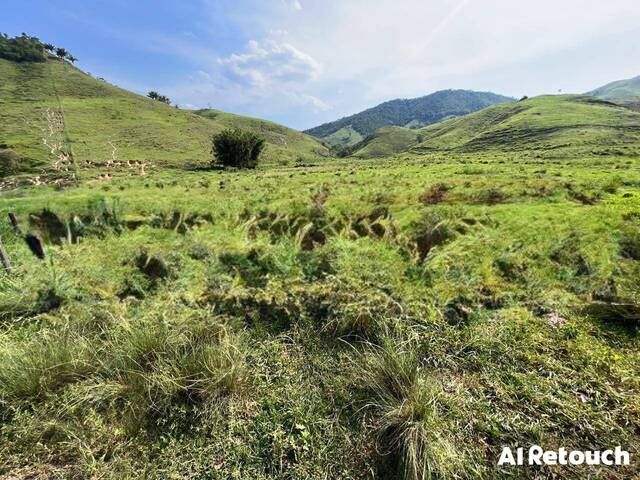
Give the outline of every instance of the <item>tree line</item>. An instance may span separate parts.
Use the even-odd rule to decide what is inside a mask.
[[[79,60],[63,47],[57,47],[50,43],[42,43],[39,38],[22,33],[20,36],[10,37],[5,33],[0,33],[0,58],[18,62],[45,62],[50,56],[54,56],[60,59],[74,63]]]
[[[155,91],[152,91],[148,92],[147,97],[161,102],[167,104],[168,106],[171,102],[170,98],[164,95],[162,95]]]

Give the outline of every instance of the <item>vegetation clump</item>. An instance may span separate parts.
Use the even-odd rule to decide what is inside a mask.
[[[42,43],[39,38],[22,33],[20,36],[10,37],[3,32],[0,36],[0,58],[16,62],[44,62],[48,59],[50,54],[54,55],[60,59],[75,63],[78,59],[64,48],[55,46],[49,43]]]
[[[0,57],[9,60],[17,62],[44,62],[47,58],[47,53],[44,46],[37,37],[27,35],[23,33],[22,35],[14,37],[10,37],[6,34],[0,34]]]
[[[158,101],[165,104],[169,105],[171,102],[170,98],[164,95],[162,95],[155,91],[149,91],[147,95],[148,98]]]
[[[640,260],[640,226],[628,226],[623,232],[622,238],[620,240],[620,250],[623,257],[634,260]]]
[[[256,168],[259,158],[265,146],[265,139],[261,136],[251,131],[234,128],[235,129],[226,129],[212,137],[212,152],[214,156],[214,163],[220,164],[227,167],[244,168]]]
[[[20,156],[16,152],[9,148],[4,148],[0,144],[0,178],[15,174],[19,171],[20,163]]]
[[[380,347],[368,346],[362,356],[357,360],[357,383],[360,387],[364,409],[373,416],[378,451],[382,456],[379,468],[384,478],[400,478],[406,480],[424,480],[432,478],[464,478],[463,460],[465,455],[463,444],[453,442],[458,433],[448,430],[449,417],[456,409],[455,398],[443,390],[437,379],[428,377],[422,372],[416,353],[395,347],[392,342],[388,341]],[[447,430],[449,434],[449,440],[443,439]]]

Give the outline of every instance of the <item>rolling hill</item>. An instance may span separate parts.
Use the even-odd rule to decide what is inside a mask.
[[[423,97],[412,99],[398,99],[386,102],[362,112],[305,131],[305,133],[315,136],[332,146],[339,149],[344,147],[353,146],[383,127],[392,126],[418,128],[438,122],[449,117],[465,115],[495,104],[513,102],[512,98],[507,97],[488,92],[478,92],[463,90],[444,90]]]
[[[633,78],[624,80],[615,81],[605,85],[585,94],[612,101],[635,99],[633,98],[640,100],[640,76],[638,76]]]
[[[353,152],[353,156],[363,158],[379,156],[377,152],[395,153],[411,150],[415,152],[443,151],[464,152],[503,152],[536,151],[538,155],[547,154],[560,154],[564,156],[617,154],[636,155],[640,153],[640,114],[612,103],[585,96],[564,95],[560,96],[542,96],[515,103],[496,105],[466,116],[452,119],[428,126],[416,131],[405,129],[381,130],[364,142]]]
[[[76,162],[101,164],[111,161],[135,161],[173,167],[206,163],[210,157],[210,136],[228,126],[240,126],[253,129],[265,134],[268,144],[263,157],[266,162],[287,162],[303,157],[328,154],[328,149],[314,138],[273,123],[229,114],[205,112],[196,113],[179,109],[116,87],[88,75],[65,61],[50,58],[44,62],[16,62],[0,59],[0,174],[47,171],[56,161],[64,165],[66,156],[71,152]]]
[[[358,158],[379,158],[388,156],[403,152],[417,144],[420,137],[419,130],[402,127],[390,126],[392,127],[384,127],[368,137],[354,145],[345,148],[340,152],[341,156],[352,156]]]

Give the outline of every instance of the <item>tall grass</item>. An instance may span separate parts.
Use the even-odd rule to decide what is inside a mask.
[[[356,363],[358,372],[358,383],[364,393],[363,408],[373,414],[378,451],[386,461],[383,469],[394,471],[397,476],[407,480],[422,480],[436,478],[456,478],[460,471],[464,453],[462,445],[454,445],[447,429],[447,411],[452,407],[451,400],[443,391],[439,383],[421,371],[415,351],[406,349],[407,345],[402,345],[388,340],[380,346],[368,345]]]
[[[86,341],[71,332],[65,330],[61,332],[45,331],[26,341],[22,341],[0,336],[0,397],[7,401],[40,400],[47,395],[68,384],[83,378],[91,372],[92,367],[88,361],[89,346]]]

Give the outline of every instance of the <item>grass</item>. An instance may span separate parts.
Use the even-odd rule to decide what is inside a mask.
[[[638,158],[593,156],[542,159],[526,154],[503,156],[434,153],[367,161],[329,161],[306,167],[267,167],[248,172],[197,172],[158,170],[143,178],[84,178],[79,185],[23,187],[1,193],[0,216],[15,211],[22,226],[44,235],[58,223],[38,220],[46,207],[70,233],[45,245],[51,263],[38,262],[4,220],[0,232],[16,272],[0,277],[0,333],[0,474],[19,476],[134,478],[372,478],[477,478],[628,478],[639,471],[636,463],[626,469],[577,467],[538,470],[497,467],[501,446],[537,444],[585,449],[619,445],[638,455],[638,347],[637,232],[640,227]]]

